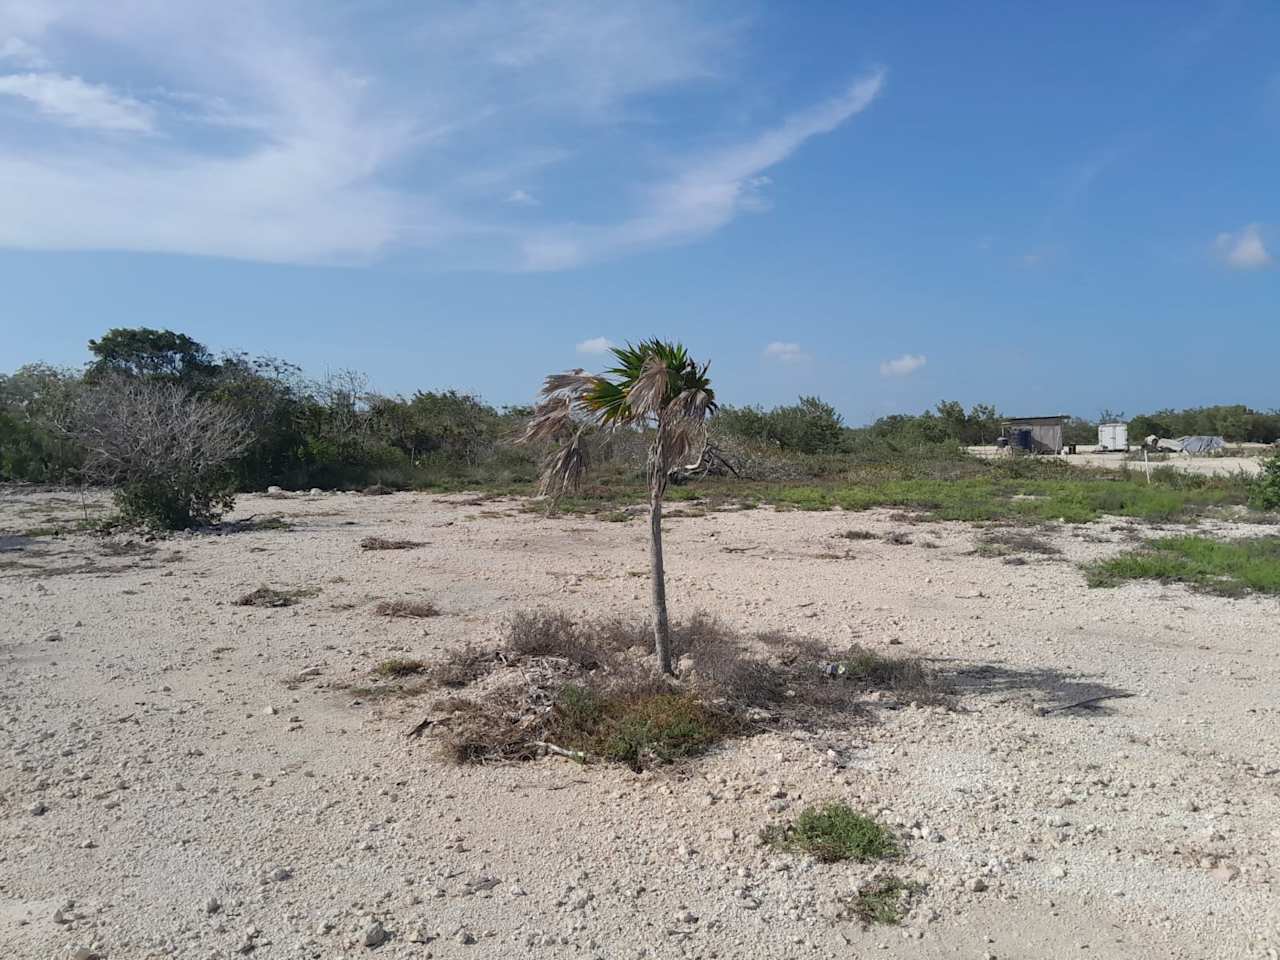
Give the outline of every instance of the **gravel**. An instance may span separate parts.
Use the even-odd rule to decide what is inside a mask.
[[[672,519],[666,532],[672,614],[707,609],[746,631],[777,631],[928,657],[958,685],[958,711],[872,697],[847,724],[773,732],[737,742],[688,766],[639,774],[551,757],[525,765],[459,768],[442,763],[428,738],[406,739],[432,698],[378,697],[372,668],[389,657],[432,659],[465,642],[493,643],[511,610],[536,607],[645,616],[645,541],[639,526],[525,512],[522,502],[402,494],[242,497],[237,515],[284,512],[295,529],[172,537],[151,555],[108,555],[88,536],[38,541],[22,558],[43,568],[0,571],[0,938],[5,958],[267,958],[517,956],[556,958],[963,957],[1269,958],[1280,948],[1280,668],[1277,600],[1209,597],[1153,583],[1090,592],[1075,565],[1127,548],[1132,539],[1106,522],[1045,530],[1062,555],[1013,567],[971,554],[975,531],[965,524],[931,524],[908,545],[866,539],[834,560],[831,537],[851,524],[841,513],[748,511]],[[890,824],[907,851],[899,863],[850,867],[779,854],[760,844],[761,829],[825,800],[841,800]],[[889,874],[918,885],[901,928],[863,927],[840,910],[840,899]],[[234,599],[263,584],[321,589],[287,608],[237,608]],[[429,600],[446,612],[426,623],[373,617],[372,604],[387,597]],[[60,510],[57,494],[10,494],[0,505],[0,529],[21,529],[23,512]],[[366,535],[420,539],[431,546],[402,554],[359,550]],[[855,523],[883,537],[903,527],[886,512],[866,511]],[[1134,696],[1069,710],[1043,711],[1114,691]],[[1257,526],[1203,522],[1200,530],[1256,535]]]

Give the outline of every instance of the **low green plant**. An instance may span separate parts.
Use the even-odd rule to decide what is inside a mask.
[[[665,763],[701,754],[731,733],[734,725],[727,716],[719,713],[693,694],[655,690],[603,692],[570,683],[562,689],[556,701],[556,716],[551,733],[558,745],[628,766],[637,772],[654,763]]]
[[[1280,535],[1228,541],[1219,541],[1199,536],[1177,536],[1154,540],[1135,551],[1095,563],[1085,568],[1087,582],[1092,587],[1113,587],[1129,580],[1143,579],[1186,583],[1199,590],[1222,595],[1235,596],[1250,592],[1280,595]]]
[[[766,843],[780,850],[808,853],[821,862],[853,861],[864,862],[898,858],[901,854],[900,843],[888,829],[873,819],[857,812],[844,803],[834,802],[822,806],[808,807],[788,825],[776,825],[765,830],[763,837]]]

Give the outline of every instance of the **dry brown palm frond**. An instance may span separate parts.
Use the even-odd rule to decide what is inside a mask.
[[[574,423],[572,397],[557,397],[538,406],[518,442],[525,443],[541,440],[556,440]]]
[[[705,391],[698,389],[685,389],[668,405],[668,409],[687,419],[695,420],[700,423],[704,422],[713,405],[712,397]]]
[[[658,417],[662,414],[670,379],[670,374],[667,366],[659,356],[651,356],[646,361],[641,371],[627,394],[628,404],[636,418]]]
[[[588,447],[584,435],[585,427],[579,429],[565,445],[553,451],[546,459],[541,480],[540,491],[543,496],[549,496],[554,499],[578,489],[589,468],[590,462]]]
[[[558,394],[579,395],[591,389],[600,379],[596,376],[588,374],[583,369],[579,368],[572,371],[550,375],[545,379],[542,391],[542,395],[549,398]]]
[[[662,425],[658,434],[657,441],[663,468],[669,470],[678,467],[691,468],[699,463],[706,441],[706,430],[702,420],[683,417],[674,417]]]

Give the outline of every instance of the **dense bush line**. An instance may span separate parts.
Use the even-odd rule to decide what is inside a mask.
[[[287,361],[238,353],[215,355],[191,337],[168,330],[114,329],[88,344],[92,359],[81,372],[32,363],[0,378],[0,480],[56,484],[109,483],[124,491],[122,510],[155,525],[170,526],[213,520],[235,491],[286,488],[524,488],[536,478],[543,449],[514,443],[532,411],[519,407],[495,408],[475,396],[453,391],[419,391],[408,397],[378,394],[359,373],[343,372],[313,382]],[[969,458],[965,446],[993,443],[1003,420],[996,407],[946,401],[919,415],[892,415],[855,429],[819,397],[806,396],[775,408],[724,406],[711,424],[712,458],[705,470],[734,479],[780,483],[812,482],[879,486],[900,481],[952,482],[986,477],[991,468]],[[166,438],[187,436],[181,422],[217,422],[244,440],[220,449],[198,448],[201,465],[163,498],[154,493],[165,485],[137,459],[130,468],[104,445],[101,427],[119,414],[125,400],[152,417],[161,406],[171,412],[170,425],[151,423],[144,439],[167,454]],[[1235,440],[1271,441],[1280,436],[1280,413],[1259,413],[1242,406],[1222,406],[1134,417],[1129,436],[1209,433]],[[643,477],[645,438],[625,433],[598,437],[591,453],[602,492],[626,488]],[[1272,510],[1280,503],[1275,464],[1253,488],[1254,504]],[[1066,442],[1094,443],[1096,423],[1075,418],[1067,425]]]

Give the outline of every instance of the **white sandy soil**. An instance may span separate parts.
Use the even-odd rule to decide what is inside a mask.
[[[494,645],[510,612],[531,607],[646,615],[644,525],[527,513],[522,502],[401,494],[379,497],[339,494],[242,497],[236,515],[285,514],[294,529],[180,537],[123,549],[88,536],[0,540],[0,958],[145,958],[914,958],[1275,958],[1280,947],[1280,602],[1272,598],[1223,599],[1150,583],[1090,591],[1077,565],[1127,548],[1154,529],[1120,521],[1050,528],[1064,558],[1033,557],[1022,566],[973,555],[975,529],[963,524],[904,524],[886,513],[740,511],[670,519],[667,530],[670,602],[676,617],[701,608],[746,631],[773,630],[925,656],[958,687],[958,710],[872,702],[873,721],[736,741],[687,766],[642,774],[551,757],[526,764],[461,768],[443,763],[431,741],[404,736],[429,708],[423,700],[360,698],[374,665],[392,655],[431,658],[468,641]],[[902,926],[866,928],[834,917],[837,903],[873,868],[819,864],[762,847],[759,831],[812,803],[836,798],[878,815],[903,835],[907,857],[893,869],[926,887]],[[80,508],[63,495],[9,493],[0,500],[0,531],[17,531]],[[280,610],[234,606],[234,599],[260,585],[321,588],[318,595]],[[370,608],[386,598],[431,599],[444,613],[433,620],[384,620]],[[362,552],[357,543],[369,534],[426,541],[419,550]],[[911,544],[834,539],[847,528],[908,532]],[[1258,535],[1265,527],[1202,524],[1226,535]],[[1121,693],[1092,707],[1045,712],[1093,696]],[[377,948],[364,945],[375,922],[388,936]]]

